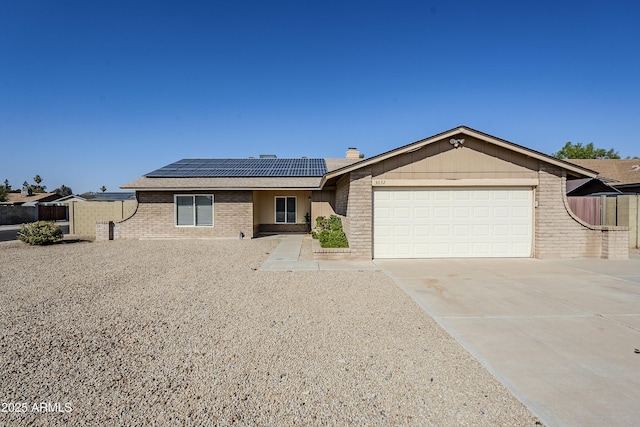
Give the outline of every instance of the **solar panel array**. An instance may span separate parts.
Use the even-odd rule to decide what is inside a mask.
[[[254,159],[184,159],[144,175],[151,178],[168,177],[321,177],[327,172],[326,161],[321,159],[300,158],[296,159],[264,158]]]

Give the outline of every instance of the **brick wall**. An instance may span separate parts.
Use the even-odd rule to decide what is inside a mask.
[[[602,252],[601,257],[607,259],[628,259],[629,255],[629,234],[625,227],[610,227],[603,227],[602,234]]]
[[[102,241],[113,240],[113,233],[114,221],[98,221],[95,225],[95,237],[96,241]]]
[[[566,177],[564,171],[557,167],[540,162],[539,169],[539,184],[536,190],[535,231],[534,258],[561,258],[620,257],[621,252],[629,251],[618,247],[622,241],[628,244],[622,235],[628,230],[620,227],[592,226],[583,222],[572,213],[569,207],[566,195]],[[607,233],[611,233],[604,244],[607,248],[603,249],[603,238]]]
[[[175,222],[174,192],[137,192],[138,206],[136,213],[130,218],[115,224],[114,239],[147,238],[238,238],[241,231],[245,234],[245,238],[252,238],[254,233],[252,191],[182,192],[177,194],[214,194],[214,227],[176,227]]]
[[[373,213],[372,186],[372,177],[370,168],[363,168],[350,173],[349,178],[349,187],[346,214],[343,220],[343,228],[348,239],[351,251],[350,258],[357,259],[372,259],[373,255],[372,250],[372,217]],[[336,198],[336,204],[338,204],[338,195]]]

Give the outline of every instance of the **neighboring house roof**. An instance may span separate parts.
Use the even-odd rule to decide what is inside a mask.
[[[84,193],[78,196],[89,201],[116,201],[131,200],[135,200],[135,192],[102,192],[98,193],[92,192]]]
[[[348,172],[364,167],[369,166],[389,158],[405,153],[415,151],[423,147],[446,138],[451,138],[455,136],[467,135],[496,145],[545,162],[560,167],[568,172],[569,175],[578,178],[588,177],[595,178],[598,174],[589,168],[580,166],[513,143],[470,128],[466,126],[460,126],[449,130],[415,142],[403,146],[364,160],[352,165],[341,168],[331,172],[327,173],[323,179],[323,184],[328,180]]]
[[[62,203],[67,203],[75,201],[86,201],[86,198],[84,198],[78,195],[68,195],[56,200],[55,202],[59,204]]]
[[[29,196],[24,196],[20,193],[8,193],[7,200],[5,204],[21,205],[25,203],[44,202],[54,201],[60,198],[59,194],[53,193],[34,193]]]
[[[599,172],[600,178],[606,178],[612,181],[608,185],[617,186],[635,184],[640,184],[640,159],[571,159],[568,161],[580,166],[594,170]]]
[[[581,179],[567,180],[566,185],[567,196],[583,196],[601,194],[620,194],[621,192],[617,189],[611,186],[599,178],[583,178]]]

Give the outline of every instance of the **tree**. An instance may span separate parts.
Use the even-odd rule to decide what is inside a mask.
[[[581,143],[575,143],[567,142],[561,150],[552,154],[552,156],[561,159],[620,159],[619,153],[612,148],[608,150],[601,148],[595,148],[593,142],[583,146]]]
[[[73,192],[71,188],[64,186],[66,185],[61,185],[60,187],[53,191],[57,194],[62,197],[68,196],[73,194]]]
[[[107,189],[105,186],[101,186],[100,189],[100,191],[104,193]]]
[[[42,181],[42,178],[37,174],[33,179],[36,184],[35,185],[31,185],[30,187],[34,193],[42,193],[46,192],[46,186],[44,186],[40,185]]]
[[[12,189],[8,179],[5,179],[4,184],[4,186],[7,191],[11,191],[11,189]]]
[[[7,198],[9,190],[8,190],[6,186],[0,186],[0,202],[5,202]]]

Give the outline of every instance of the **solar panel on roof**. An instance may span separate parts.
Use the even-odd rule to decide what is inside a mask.
[[[325,159],[290,159],[268,158],[260,158],[258,159],[183,159],[144,175],[151,178],[159,177],[283,177],[298,176],[318,177],[323,176],[327,171]]]

